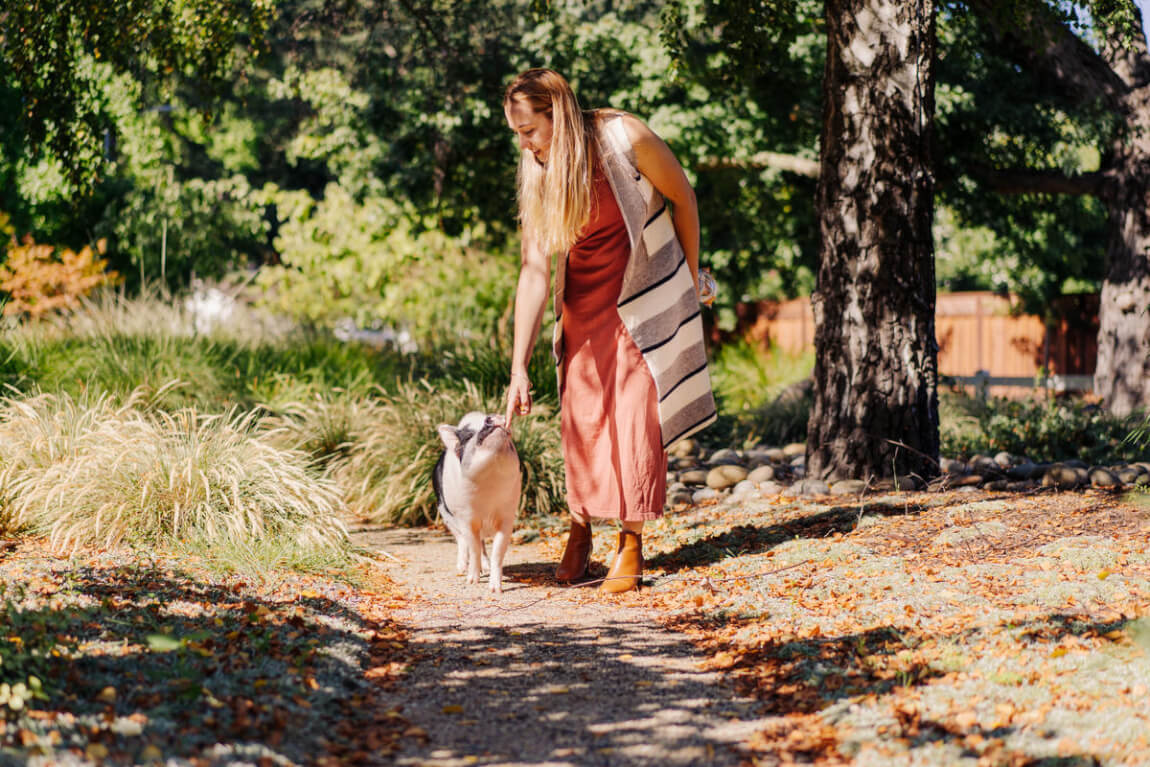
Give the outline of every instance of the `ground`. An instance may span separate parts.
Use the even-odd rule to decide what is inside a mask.
[[[646,764],[1073,765],[1150,764],[1150,510],[1135,499],[1093,492],[1019,494],[903,493],[877,498],[740,501],[680,509],[646,529],[647,579],[641,592],[604,598],[590,584],[560,588],[549,577],[562,545],[561,520],[521,525],[499,597],[453,574],[453,543],[439,531],[359,530],[354,537],[368,555],[355,577],[275,575],[260,579],[214,576],[193,561],[119,552],[49,553],[38,540],[9,545],[0,560],[10,635],[0,645],[5,680],[15,667],[43,678],[47,695],[10,712],[0,734],[0,763],[308,763],[585,765]],[[602,525],[595,536],[595,575],[602,575],[614,536]]]

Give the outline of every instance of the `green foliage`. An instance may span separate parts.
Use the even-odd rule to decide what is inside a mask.
[[[108,62],[116,71],[129,72],[163,91],[182,83],[202,102],[228,90],[247,45],[258,46],[274,12],[272,0],[133,0],[111,3],[89,0],[61,3],[32,0],[9,5],[0,17],[0,66],[25,96],[21,112],[30,145],[38,149],[42,143],[65,162],[65,171],[73,181],[91,181],[101,162],[102,134],[109,125],[107,109],[83,64],[88,59]]]
[[[992,399],[983,403],[963,397],[949,396],[942,398],[941,453],[949,457],[968,458],[976,453],[991,454],[1002,451],[1027,457],[1034,461],[1047,462],[1078,458],[1089,463],[1146,460],[1149,454],[1146,446],[1125,440],[1139,422],[1140,417],[1122,418],[1108,415],[1096,406],[1055,399],[1030,399],[1020,400]]]
[[[15,593],[10,596],[8,584],[0,582],[0,622],[5,628],[0,640],[0,721],[14,717],[36,700],[47,700],[49,691],[42,681],[51,678],[49,671],[53,658],[74,649],[75,643],[61,631],[68,623],[66,615],[53,611],[29,611],[20,609],[18,603],[24,600],[24,592],[21,586],[12,587]]]
[[[765,348],[742,338],[719,345],[712,362],[711,373],[713,388],[724,404],[724,410],[739,412],[760,407],[776,397],[782,389],[810,376],[814,364],[813,351],[794,356],[776,348]]]

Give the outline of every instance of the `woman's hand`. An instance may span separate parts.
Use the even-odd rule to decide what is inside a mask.
[[[532,404],[531,395],[531,386],[529,377],[524,373],[513,372],[508,386],[506,414],[505,419],[506,427],[510,428],[514,415],[526,415],[530,413]]]

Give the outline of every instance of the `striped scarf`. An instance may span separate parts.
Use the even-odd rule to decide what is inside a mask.
[[[698,431],[717,420],[717,415],[708,372],[700,309],[690,270],[673,228],[671,215],[661,194],[636,168],[634,152],[619,114],[599,121],[597,141],[599,156],[627,227],[631,248],[617,305],[621,320],[641,352],[655,382],[663,448]],[[562,311],[567,257],[558,260],[554,293],[556,321],[553,337],[553,351],[562,387]]]

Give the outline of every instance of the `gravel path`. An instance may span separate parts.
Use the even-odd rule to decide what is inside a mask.
[[[753,701],[739,698],[713,673],[698,670],[702,656],[683,636],[662,628],[644,606],[642,596],[600,597],[593,587],[568,589],[557,586],[550,577],[553,565],[534,544],[515,544],[508,555],[502,597],[489,594],[485,581],[476,587],[454,574],[454,543],[449,536],[426,530],[378,530],[355,533],[357,543],[389,554],[387,569],[413,599],[396,617],[411,629],[413,647],[419,655],[397,692],[404,716],[427,734],[427,738],[406,738],[407,747],[397,757],[397,764],[450,766],[470,764],[529,765],[734,765],[745,759],[738,748],[763,722]]]

